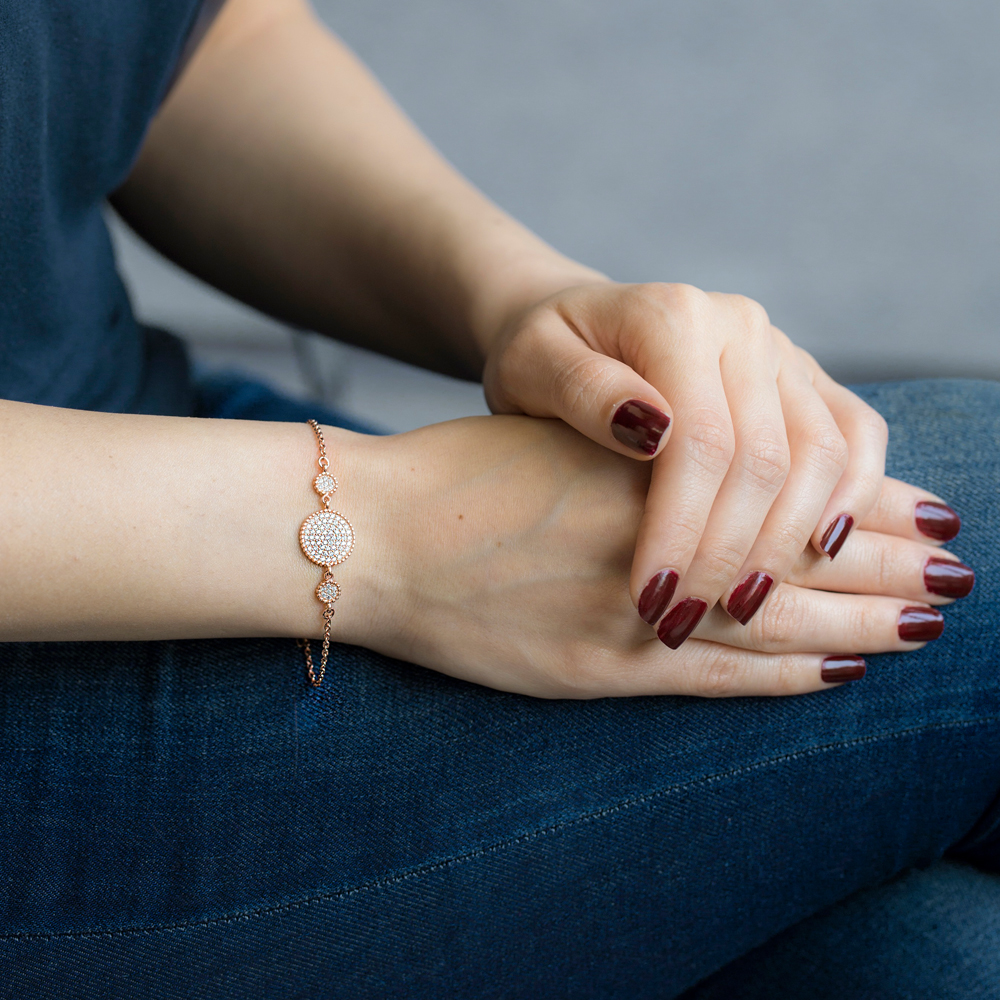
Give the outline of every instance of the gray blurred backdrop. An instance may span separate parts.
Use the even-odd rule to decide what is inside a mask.
[[[774,321],[842,381],[952,374],[1000,378],[1000,5],[994,0],[788,0],[667,0],[315,0],[320,15],[360,54],[430,139],[485,192],[559,248],[621,280],[671,280],[750,295],[764,304]],[[218,295],[159,259],[118,225],[115,230],[122,267],[142,317],[184,334],[200,364],[249,369],[288,391],[324,399],[361,417],[375,393],[391,430],[486,410],[480,389],[291,331]]]

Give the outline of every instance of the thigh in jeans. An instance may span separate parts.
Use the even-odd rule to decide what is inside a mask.
[[[714,975],[684,995],[683,1000],[932,1000],[994,1000],[1000,993],[1000,875],[953,861],[943,861],[923,870],[911,870],[878,887],[862,891],[826,911],[799,924]]]

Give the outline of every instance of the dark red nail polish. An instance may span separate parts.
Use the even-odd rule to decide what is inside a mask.
[[[666,645],[672,649],[677,649],[690,635],[696,627],[707,610],[708,606],[705,601],[695,598],[686,598],[669,611],[660,623],[657,632],[659,639]]]
[[[821,550],[832,559],[838,554],[854,524],[854,519],[850,514],[842,513],[828,527],[822,537],[820,545]]]
[[[727,612],[742,625],[746,625],[760,607],[773,585],[773,577],[763,572],[755,572],[748,575],[734,590],[727,604]]]
[[[925,642],[937,639],[942,633],[944,629],[944,619],[942,614],[934,608],[915,606],[902,608],[898,621],[898,635],[901,640],[915,642]]]
[[[943,503],[928,501],[921,501],[916,504],[915,511],[916,526],[923,535],[938,541],[950,541],[958,535],[961,527],[961,521],[957,513],[951,508]]]
[[[851,655],[839,655],[825,657],[821,666],[821,679],[827,683],[841,683],[854,681],[862,679],[866,673],[866,664],[863,658]]]
[[[654,455],[664,433],[670,425],[670,417],[659,409],[641,400],[632,399],[619,406],[612,419],[611,430],[614,437],[623,444],[645,455]]]
[[[975,582],[975,573],[971,568],[960,562],[931,556],[925,564],[923,576],[925,588],[930,593],[945,597],[960,598],[967,596],[973,589]]]
[[[647,583],[640,597],[638,604],[638,612],[641,618],[647,623],[654,626],[669,605],[675,591],[679,576],[674,570],[664,569],[655,574]]]

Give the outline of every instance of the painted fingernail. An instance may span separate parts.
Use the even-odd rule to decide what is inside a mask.
[[[958,535],[961,528],[961,521],[959,515],[951,508],[943,503],[928,501],[921,501],[916,504],[915,511],[916,526],[923,535],[938,541],[950,541]]]
[[[708,606],[705,601],[695,598],[686,598],[669,611],[660,623],[657,632],[659,639],[671,649],[677,649],[690,635],[696,627],[707,610]]]
[[[755,572],[748,575],[734,590],[727,603],[727,612],[742,625],[746,625],[760,607],[773,585],[773,579],[770,575],[763,572]]]
[[[970,567],[960,562],[931,556],[925,564],[923,576],[925,588],[928,592],[941,596],[959,598],[967,596],[973,589],[975,582],[975,573]]]
[[[670,417],[659,409],[641,400],[633,399],[621,404],[612,418],[611,427],[612,433],[616,440],[642,454],[650,456],[655,453],[662,437],[670,424]]]
[[[851,655],[827,656],[822,662],[821,669],[821,679],[827,683],[844,683],[862,679],[866,673],[866,664],[863,658]]]
[[[942,634],[944,627],[944,619],[942,614],[935,609],[928,607],[911,606],[903,608],[898,619],[898,635],[901,640],[915,642],[925,642],[935,640]]]
[[[675,591],[679,577],[676,571],[665,569],[655,574],[647,583],[640,597],[638,604],[638,612],[640,616],[647,624],[655,626],[656,622],[668,607]]]
[[[838,516],[828,527],[822,537],[820,545],[821,550],[832,559],[838,554],[854,524],[854,520],[851,515],[844,513]]]

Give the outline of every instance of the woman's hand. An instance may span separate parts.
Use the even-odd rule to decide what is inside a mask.
[[[881,482],[885,427],[876,413],[829,379],[770,324],[758,305],[739,297],[706,294],[680,285],[619,286],[553,250],[483,197],[426,143],[349,51],[326,31],[303,0],[229,0],[150,128],[132,175],[113,198],[118,209],[157,249],[208,281],[279,318],[451,374],[484,378],[494,410],[560,417],[600,444],[640,459],[656,455],[649,499],[631,575],[631,598],[647,622],[670,618],[664,637],[677,644],[719,598],[741,623],[749,620],[771,586],[784,579],[808,539],[831,557],[875,501]]]
[[[461,420],[388,438],[365,438],[332,429],[326,431],[342,474],[338,505],[354,522],[358,539],[354,554],[337,572],[345,590],[335,622],[335,637],[490,687],[544,697],[593,697],[642,694],[735,695],[793,694],[821,689],[838,680],[854,679],[865,669],[856,654],[912,649],[941,633],[942,616],[931,608],[971,589],[972,573],[942,550],[917,539],[916,505],[936,498],[890,479],[868,518],[851,534],[836,562],[801,548],[783,584],[774,587],[751,626],[744,629],[719,608],[701,621],[693,639],[677,650],[668,649],[637,619],[629,599],[628,573],[649,485],[650,465],[632,462],[590,442],[558,421],[496,417]],[[303,598],[303,613],[316,622],[316,609]]]
[[[680,285],[621,286],[562,256],[481,196],[422,139],[348,50],[322,27],[303,0],[229,0],[150,129],[135,169],[114,203],[145,238],[178,263],[235,296],[296,325],[325,332],[436,370],[476,378],[485,369],[486,394],[494,411],[560,417],[600,444],[636,458],[656,457],[647,508],[632,569],[631,598],[647,622],[671,618],[663,637],[676,645],[695,626],[699,611],[720,602],[741,622],[749,621],[770,587],[784,579],[808,539],[832,557],[875,502],[881,482],[886,428],[878,415],[827,377],[771,325],[758,305],[738,296],[709,295]]]
[[[560,291],[508,322],[493,344],[484,376],[487,398],[493,411],[558,417],[607,448],[636,459],[655,459],[630,580],[630,594],[642,617],[654,626],[666,612],[670,627],[659,631],[674,648],[694,630],[701,615],[718,602],[742,625],[751,619],[772,587],[786,578],[807,544],[833,560],[853,527],[863,522],[877,501],[882,483],[887,432],[883,418],[851,392],[831,380],[807,353],[795,347],[755,302],[739,296],[705,293],[686,285],[622,285],[598,281]]]
[[[695,637],[678,650],[669,650],[637,619],[628,596],[629,565],[649,483],[650,466],[611,453],[556,420],[495,416],[462,420],[384,439],[324,427],[332,470],[340,481],[335,506],[354,523],[357,545],[335,574],[344,591],[337,604],[332,636],[492,687],[553,698],[654,693],[725,694],[795,693],[824,687],[824,656],[911,649],[942,627],[931,607],[968,592],[973,575],[946,553],[918,539],[917,519],[936,498],[889,480],[872,512],[833,563],[807,550],[746,629],[719,610],[703,618]],[[316,636],[323,624],[315,592],[320,574],[298,547],[298,525],[316,510],[316,442],[305,424],[106,414],[0,401],[0,520],[6,527],[0,538],[0,640],[9,641],[155,640],[234,636]],[[64,471],[71,490],[53,489],[52,455],[73,457]]]

